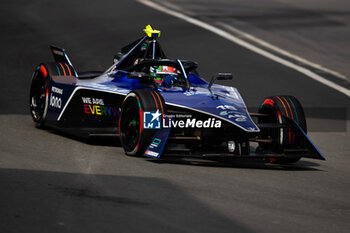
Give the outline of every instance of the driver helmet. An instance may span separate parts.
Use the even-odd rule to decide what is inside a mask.
[[[151,66],[150,69],[150,73],[154,78],[155,81],[160,84],[164,81],[165,78],[169,76],[173,78],[175,78],[178,76],[178,72],[176,68],[169,66]]]

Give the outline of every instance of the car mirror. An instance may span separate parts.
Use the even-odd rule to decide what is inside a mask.
[[[208,86],[208,89],[210,89],[213,84],[214,84],[215,80],[232,80],[232,73],[218,73],[214,75],[211,80]]]
[[[217,80],[232,80],[233,76],[232,77],[232,73],[219,73],[215,75]]]
[[[119,52],[114,56],[113,62],[114,64],[119,62],[124,55],[123,53]]]

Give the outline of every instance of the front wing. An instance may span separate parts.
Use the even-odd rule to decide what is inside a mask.
[[[144,156],[147,157],[157,159],[163,154],[165,156],[188,157],[215,158],[262,158],[266,159],[283,158],[298,158],[303,157],[317,159],[321,160],[325,160],[325,158],[308,136],[294,120],[289,118],[286,118],[287,125],[281,126],[279,127],[290,127],[297,136],[302,139],[300,144],[303,144],[302,148],[294,149],[286,149],[281,153],[263,153],[258,151],[243,155],[239,155],[227,152],[221,153],[210,152],[196,153],[191,153],[191,151],[187,149],[181,148],[170,148],[165,146],[168,139],[171,130],[170,128],[162,129],[158,130],[154,136],[150,144],[145,151]],[[165,147],[167,149],[164,151]]]

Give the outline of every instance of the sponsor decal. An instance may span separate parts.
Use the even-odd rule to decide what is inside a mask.
[[[247,121],[247,116],[242,114],[238,114],[240,113],[236,111],[238,110],[233,106],[227,105],[220,105],[216,107],[216,109],[220,109],[224,111],[220,111],[219,115],[221,116],[225,116],[230,119],[233,118],[234,121],[238,122],[242,122]]]
[[[51,92],[50,96],[49,105],[52,107],[61,109],[62,103],[62,102],[61,98],[54,96]]]
[[[55,87],[56,86],[52,86],[51,90],[54,94],[55,93],[62,95],[63,93],[63,89]]]
[[[229,110],[233,111],[237,111],[237,110],[234,106],[228,105],[220,105],[216,107],[216,109]]]
[[[82,97],[82,100],[84,104],[89,104],[100,105],[104,105],[104,103],[103,99],[95,98],[86,97]]]
[[[93,105],[88,104],[84,104],[84,113],[87,114],[98,115],[113,116],[118,117],[120,112],[118,108],[109,106]]]
[[[147,49],[147,43],[143,43],[141,46],[141,51],[143,51]]]
[[[169,118],[192,118],[192,115],[190,114],[165,114],[164,117]]]
[[[228,111],[224,110],[226,111],[222,111],[218,114],[221,116],[225,116],[229,114]]]
[[[240,114],[236,114],[232,115],[228,115],[228,118],[234,118],[235,121],[239,122],[243,122],[247,120],[247,116]]]
[[[158,138],[154,138],[154,139],[149,147],[151,149],[157,148],[162,141],[162,140]]]
[[[106,116],[110,116],[119,117],[120,111],[118,108],[110,106],[105,106],[104,104],[104,100],[102,99],[86,97],[82,97],[83,105],[85,114],[97,115]]]
[[[148,150],[144,153],[151,157],[158,157],[159,153],[152,151]]]
[[[198,120],[195,118],[187,118],[185,119],[172,119],[168,121],[167,122],[164,118],[163,121],[163,127],[166,128],[220,128],[222,124],[221,120],[218,120],[214,118],[209,118],[206,120]]]
[[[144,112],[144,128],[147,129],[151,129],[170,128],[220,128],[222,125],[222,121],[215,118],[209,118],[205,120],[193,118],[192,119],[192,115],[188,114],[180,114],[164,115],[162,122],[161,119],[161,114],[158,109],[156,112]]]
[[[160,129],[161,127],[161,114],[158,109],[156,112],[149,112],[145,111],[143,116],[144,120],[143,125],[145,129]]]

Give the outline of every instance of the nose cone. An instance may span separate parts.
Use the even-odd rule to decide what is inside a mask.
[[[162,93],[165,100],[166,104],[184,108],[203,113],[216,117],[222,120],[230,123],[248,132],[259,132],[259,129],[251,119],[244,103],[237,90],[231,87],[230,90],[216,91],[214,96],[208,89],[202,88],[197,88],[196,91],[181,92],[175,93],[174,92]]]
[[[193,108],[199,111],[203,112],[221,119],[225,121],[229,122],[242,129],[249,132],[259,132],[260,130],[252,120],[245,106],[244,102],[234,101],[230,99],[226,98],[219,98],[218,99],[214,98],[206,99],[208,100],[203,100],[199,103],[194,105]]]

